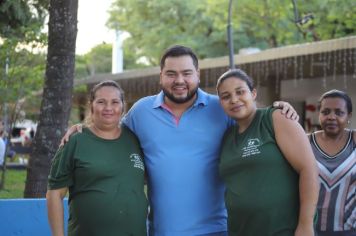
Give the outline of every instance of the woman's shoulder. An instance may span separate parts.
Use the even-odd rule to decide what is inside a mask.
[[[297,132],[299,137],[300,136],[302,135],[305,136],[305,132],[303,128],[299,123],[298,121],[287,118],[284,114],[282,114],[280,109],[276,109],[272,110],[272,117],[273,129],[276,135],[278,132],[279,134],[284,133],[290,133],[292,132],[296,134]]]
[[[81,132],[77,132],[72,134],[72,136],[71,134],[67,143],[65,143],[64,147],[73,147],[78,141],[79,140],[86,136],[90,134],[89,128],[85,127],[83,127]]]
[[[278,114],[275,115],[275,113],[280,113],[278,108],[276,108],[272,106],[267,106],[269,107],[258,108],[257,111],[256,115],[261,117],[262,119],[266,119],[272,121],[274,118],[274,116],[278,116]]]
[[[135,133],[128,127],[124,124],[121,125],[121,130],[122,136],[133,139],[138,140],[138,139]]]
[[[291,120],[286,118],[285,115],[282,114],[280,109],[271,107],[267,107],[265,111],[266,115],[269,115],[273,121],[274,124],[287,123],[285,122],[289,123]]]

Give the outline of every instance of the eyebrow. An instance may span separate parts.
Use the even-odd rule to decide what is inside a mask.
[[[96,100],[106,100],[110,101],[115,100],[122,100],[119,98],[115,98],[109,99],[111,98],[107,98],[99,97],[101,98],[96,98]]]
[[[241,89],[248,89],[248,87],[241,86],[236,88],[235,87],[234,91]],[[230,93],[226,91],[224,92],[219,93],[221,94],[226,93]]]
[[[226,95],[224,94],[228,95],[231,94],[227,91],[222,91],[224,92],[219,92],[219,95]]]
[[[181,71],[172,70],[168,70],[164,73],[178,73]],[[193,72],[193,69],[186,69],[184,70],[180,72]]]

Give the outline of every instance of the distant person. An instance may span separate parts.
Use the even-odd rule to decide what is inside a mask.
[[[160,65],[160,79],[161,91],[156,95],[145,97],[136,102],[124,118],[123,123],[138,136],[143,149],[147,171],[148,194],[150,203],[149,226],[149,236],[227,236],[226,220],[227,216],[224,201],[224,194],[225,188],[218,174],[219,153],[221,140],[226,129],[233,123],[223,111],[216,95],[209,94],[199,88],[200,80],[200,73],[197,56],[189,47],[177,45],[169,48],[162,55]],[[281,103],[285,106],[282,111],[286,116],[296,118],[296,113],[288,103]],[[67,135],[77,129],[74,125]]]
[[[319,177],[321,184],[318,205],[318,213],[317,230],[318,236],[330,236],[328,235],[347,236],[356,235],[356,131],[348,128],[352,114],[352,103],[350,98],[345,92],[337,90],[330,90],[321,96],[318,107],[319,113],[319,122],[321,127],[320,131],[313,132],[310,136],[310,142],[319,167]]]
[[[104,81],[93,87],[90,97],[90,122],[87,128],[84,128],[82,133],[77,133],[70,138],[68,143],[58,150],[53,160],[48,181],[47,201],[49,221],[53,235],[64,236],[63,207],[63,199],[69,189],[69,213],[68,236],[112,236],[123,235],[142,236],[146,235],[147,200],[144,191],[144,174],[145,170],[139,143],[135,135],[127,127],[118,125],[124,112],[124,95],[122,90],[115,81]]]
[[[0,144],[0,164],[1,166],[4,161],[5,156],[10,158],[11,161],[13,161],[16,155],[16,153],[15,151],[11,149],[11,143],[9,144],[6,143],[10,140],[8,140],[6,131],[5,130],[4,123],[1,119],[0,122],[0,139],[1,137]],[[4,153],[4,157],[2,159],[1,157],[1,153]]]
[[[6,144],[3,138],[4,130],[4,124],[2,120],[0,120],[0,166],[2,166],[4,162],[6,151]]]
[[[226,186],[225,201],[228,213],[228,236],[272,236],[276,235],[291,236],[314,236],[313,220],[315,213],[319,190],[318,173],[314,156],[304,131],[298,122],[287,119],[275,108],[257,108],[256,101],[257,92],[250,77],[243,71],[239,69],[226,71],[218,80],[217,89],[220,102],[225,112],[236,121],[236,125],[229,128],[224,137],[220,157],[220,174]]]
[[[35,133],[34,129],[32,127],[29,133],[31,141],[32,140],[33,140]]]

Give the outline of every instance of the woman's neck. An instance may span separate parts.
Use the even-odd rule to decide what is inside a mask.
[[[341,130],[343,131],[337,134],[332,136],[328,135],[327,134],[325,131],[321,131],[320,136],[322,140],[328,142],[326,141],[338,142],[344,139],[345,137],[346,134],[347,136],[347,132],[344,128],[344,130]]]
[[[254,108],[250,114],[246,117],[245,118],[239,119],[236,120],[238,124],[239,129],[238,131],[239,133],[243,133],[251,124],[253,120],[256,115],[257,107],[254,107]]]
[[[334,156],[342,150],[345,146],[347,142],[348,138],[348,134],[347,130],[342,130],[344,131],[339,134],[334,136],[328,136],[323,130],[319,132],[316,132],[316,139],[317,143],[322,150],[330,156]]]
[[[121,132],[121,128],[119,126],[115,126],[105,127],[106,126],[92,124],[89,128],[95,135],[104,139],[116,139],[119,137],[120,137]]]

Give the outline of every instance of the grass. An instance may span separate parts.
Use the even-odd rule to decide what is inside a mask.
[[[4,189],[0,190],[0,199],[21,198],[23,198],[24,188],[25,188],[26,170],[17,170],[7,169],[5,175],[5,184]],[[0,172],[0,176],[2,174],[1,170]]]

